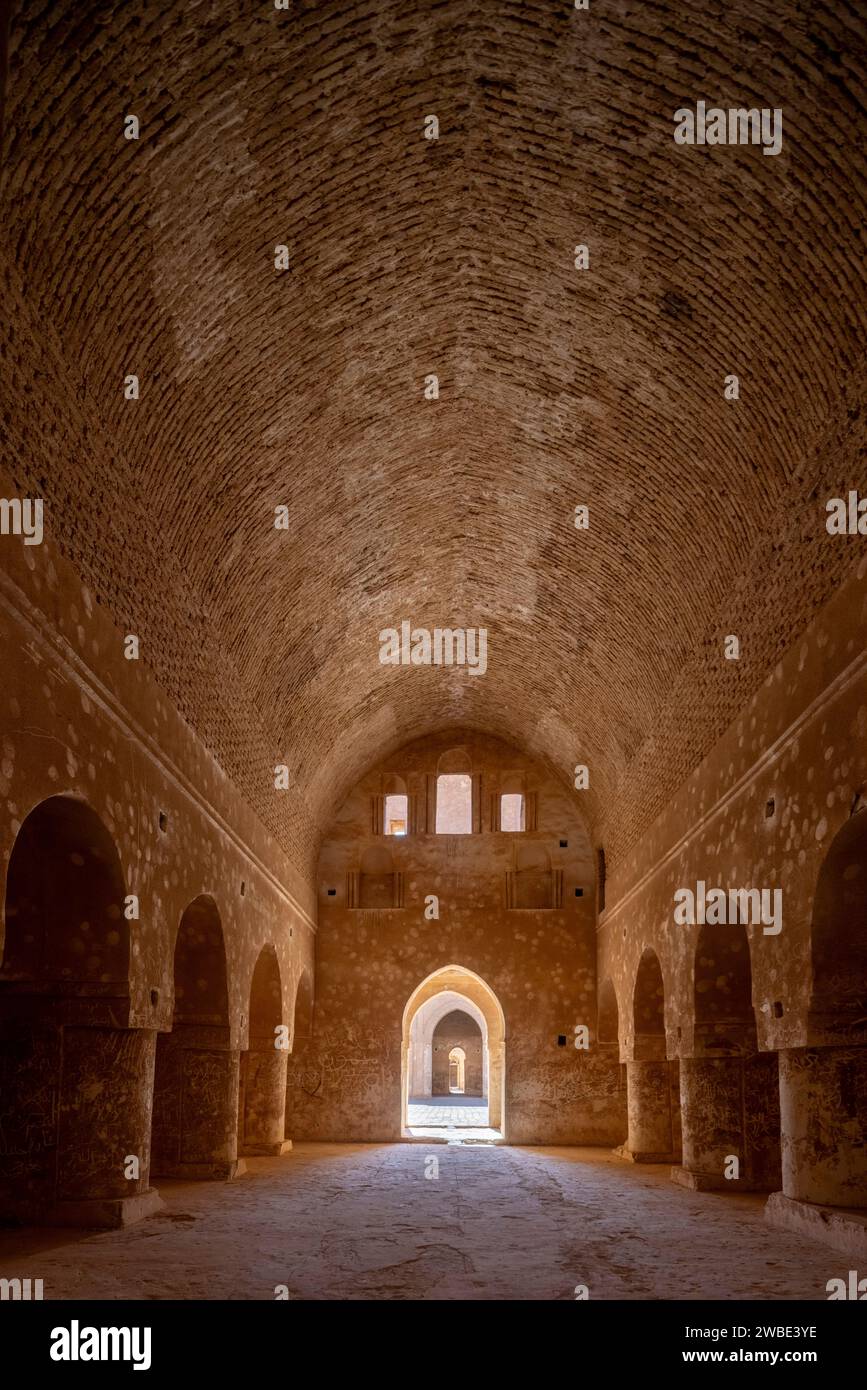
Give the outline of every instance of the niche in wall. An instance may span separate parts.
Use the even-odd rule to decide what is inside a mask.
[[[553,909],[562,907],[563,870],[551,869],[550,856],[541,844],[523,844],[516,847],[514,855],[514,868],[506,873],[506,904],[508,909]]]
[[[366,850],[362,853],[359,870],[349,872],[347,886],[347,903],[350,908],[367,909],[387,909],[404,907],[404,889],[403,874],[394,870],[391,853],[384,847],[376,846]]]

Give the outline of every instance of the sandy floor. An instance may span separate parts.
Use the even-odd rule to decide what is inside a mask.
[[[693,1194],[668,1182],[668,1168],[624,1164],[604,1150],[510,1148],[416,1143],[385,1145],[301,1145],[284,1158],[249,1160],[250,1173],[231,1184],[160,1184],[166,1211],[124,1231],[85,1236],[51,1230],[0,1231],[0,1276],[43,1278],[46,1299],[198,1298],[273,1299],[276,1284],[288,1284],[290,1297],[317,1299],[573,1299],[576,1284],[587,1284],[592,1299],[825,1299],[828,1278],[847,1274],[847,1257],[814,1242],[765,1227],[760,1196]],[[438,1161],[438,1178],[425,1178],[432,1157]]]

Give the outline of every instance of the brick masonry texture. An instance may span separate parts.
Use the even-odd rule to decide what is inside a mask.
[[[308,882],[331,816],[369,766],[406,742],[455,723],[520,745],[567,788],[576,761],[592,768],[582,809],[616,876],[645,832],[859,559],[860,546],[826,534],[824,504],[863,477],[865,148],[858,134],[866,30],[855,6],[601,6],[579,13],[564,3],[304,4],[130,3],[119,5],[11,4],[2,139],[0,393],[4,462],[21,490],[45,497],[48,532],[122,629],[140,635],[144,662]],[[672,111],[698,101],[783,108],[784,149],[770,159],[758,147],[678,148],[672,140]],[[488,628],[488,673],[380,666],[376,633],[405,619],[417,625]],[[290,764],[291,794],[274,792],[272,767]],[[742,660],[723,660],[725,634],[740,635]],[[140,375],[141,401],[123,400],[122,378]],[[740,376],[741,400],[723,400],[723,377]],[[578,503],[591,507],[589,533],[571,524]],[[123,139],[125,114],[140,117],[141,139]],[[590,246],[590,270],[574,270],[575,244]],[[274,245],[288,245],[290,269],[274,271]],[[439,116],[440,140],[422,138],[426,114]],[[439,375],[440,400],[423,398],[426,374]],[[272,527],[276,505],[289,506],[289,531]]]

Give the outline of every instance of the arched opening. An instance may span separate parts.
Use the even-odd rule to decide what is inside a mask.
[[[0,981],[0,1149],[0,1214],[22,1220],[77,1225],[114,1226],[143,1215],[160,1201],[148,1185],[151,1082],[155,1032],[122,1026],[129,1017],[129,939],[123,870],[112,836],[93,808],[76,798],[58,795],[39,804],[26,818],[17,835],[8,867],[4,919],[4,952]]]
[[[464,1008],[458,1007],[450,1010],[436,1022],[432,1036],[432,1097],[444,1097],[455,1093],[451,1064],[453,1053],[460,1052],[460,1093],[481,1098],[485,1096],[484,1079],[484,1017],[479,1021]],[[420,1031],[419,1038],[424,1042],[424,1034]]]
[[[635,1058],[641,1060],[658,1060],[665,1057],[664,986],[661,967],[658,957],[650,947],[642,953],[637,972],[633,997],[633,1050]]]
[[[404,1009],[401,1090],[401,1131],[430,1133],[445,1128],[473,1127],[495,1138],[504,1137],[505,1083],[505,1022],[501,1006],[491,988],[473,972],[454,964],[436,971],[416,988]],[[457,1048],[464,1053],[464,1095],[451,1091],[450,1053]]]
[[[811,1036],[863,1044],[867,1039],[867,811],[861,811],[850,819],[835,836],[820,870],[814,902],[811,929],[812,984],[810,1010]]]
[[[500,779],[497,812],[495,818],[495,827],[504,832],[522,832],[527,828],[525,780],[522,772],[505,772]]]
[[[616,992],[613,982],[609,977],[602,981],[598,991],[596,1051],[599,1057],[604,1093],[609,1099],[613,1112],[613,1132],[612,1137],[617,1145],[625,1145],[627,1138],[627,1100],[626,1067],[620,1063],[619,1010]]]
[[[300,1093],[306,1091],[305,1072],[312,1046],[314,1007],[313,985],[310,972],[304,968],[297,983],[294,1003],[291,1053],[287,1061],[285,1116],[284,1132],[288,1143],[294,1138],[297,1103]]]
[[[782,1122],[783,1192],[791,1201],[841,1208],[867,1208],[867,812],[859,812],[843,825],[832,842],[818,876],[811,925],[812,986],[807,1035],[810,1046],[780,1053],[780,1082]],[[838,1218],[833,1213],[818,1224],[820,1229],[839,1228]]]
[[[221,919],[213,898],[203,893],[186,906],[180,920],[174,949],[174,1000],[171,1032],[160,1033],[157,1039],[152,1130],[152,1169],[157,1176],[225,1179],[237,1174],[237,1128],[238,1058],[230,1047],[229,1010],[226,958]]]
[[[466,1055],[462,1047],[456,1046],[451,1049],[448,1055],[449,1067],[449,1090],[451,1094],[464,1095],[465,1088]]]
[[[746,928],[740,923],[702,925],[695,951],[693,986],[695,1016],[693,1056],[681,1059],[681,1101],[683,1167],[673,1171],[676,1179],[693,1188],[724,1191],[773,1190],[780,1182],[779,1072],[776,1052],[759,1052],[753,1004],[750,946]]]
[[[537,793],[528,791],[526,771],[522,770],[503,770],[495,780],[489,803],[490,830],[508,833],[518,833],[537,830]]]
[[[410,1028],[407,1064],[409,1095],[407,1109],[407,1123],[413,1133],[430,1131],[432,1127],[473,1128],[483,1130],[491,1127],[488,1100],[489,1055],[487,1019],[479,1006],[466,996],[453,989],[445,989],[425,1001],[416,1012]],[[452,1066],[453,1056],[460,1064],[456,1072]]]
[[[667,1060],[666,1043],[664,985],[660,962],[655,952],[648,947],[640,958],[633,994],[633,1025],[632,1060],[627,1062],[627,1104],[628,1134],[623,1156],[637,1162],[672,1162],[680,1160],[679,1062]]]
[[[279,965],[273,945],[265,945],[258,956],[251,981],[249,1013],[248,1047],[241,1055],[239,1102],[239,1152],[243,1154],[281,1154],[288,1148],[285,1138],[286,1079],[288,1047],[281,1045],[282,993]]]
[[[746,929],[740,923],[714,925],[704,924],[700,930],[695,956],[693,981],[696,1041],[706,1048],[727,1048],[731,1050],[754,1050],[756,1037],[755,1019],[752,1002],[752,984],[750,950]]]
[[[23,822],[12,849],[7,880],[2,978],[69,984],[85,983],[119,984],[124,987],[114,993],[126,993],[129,962],[129,932],[124,914],[125,890],[122,869],[113,838],[93,808],[73,797],[57,796],[40,803]]]

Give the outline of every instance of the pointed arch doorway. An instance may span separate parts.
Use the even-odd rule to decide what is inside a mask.
[[[413,1107],[414,1125],[410,1125],[410,1102],[440,1100],[448,1111],[465,1104],[467,1121],[462,1121],[459,1108],[449,1121],[457,1128],[484,1130],[493,1139],[505,1139],[505,1019],[497,996],[481,977],[461,965],[450,965],[431,973],[415,988],[406,1005],[403,1016],[401,1082],[401,1133],[408,1137],[418,1123],[417,1106]],[[457,1047],[464,1053],[463,1094],[451,1093],[449,1058]],[[440,1097],[436,1095],[438,1068],[437,1046],[443,1053],[445,1083]]]

